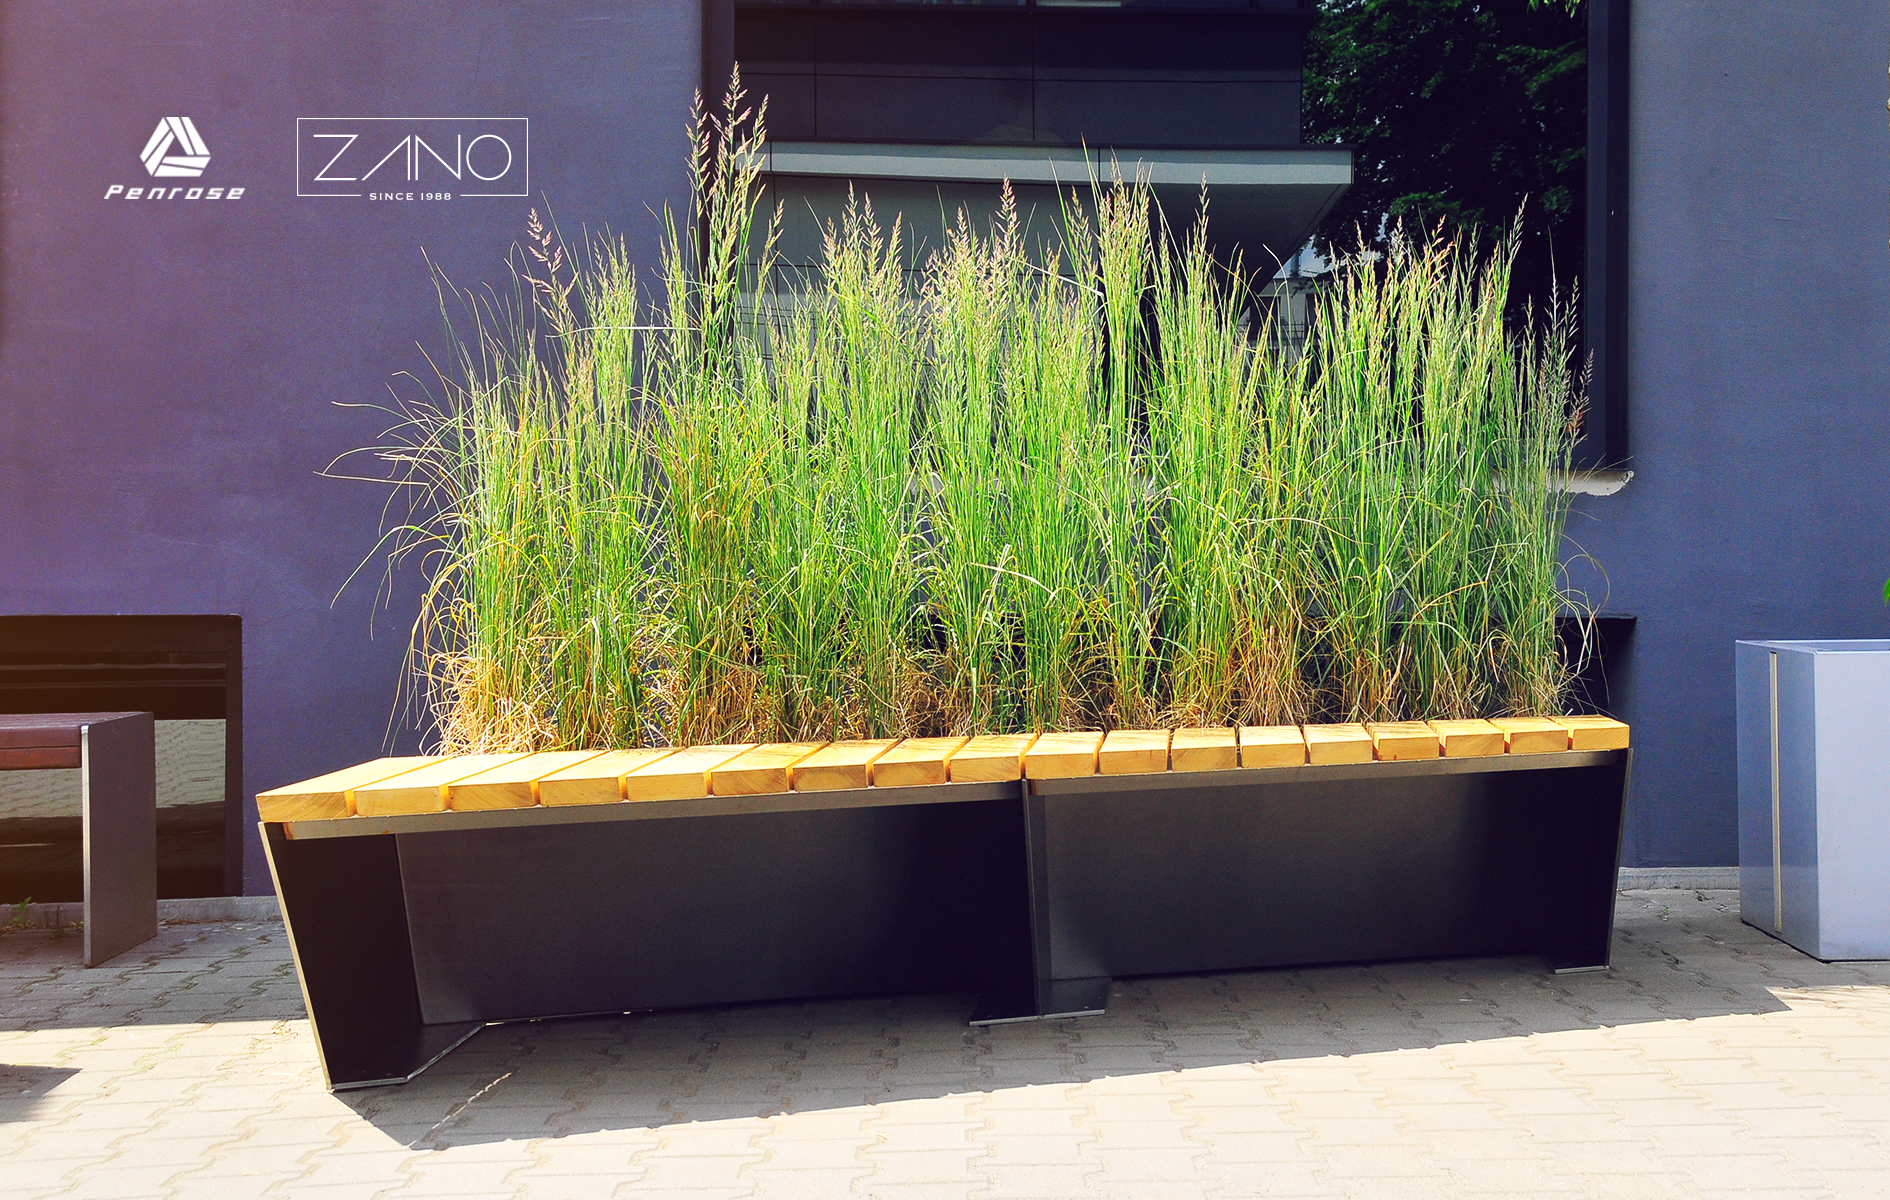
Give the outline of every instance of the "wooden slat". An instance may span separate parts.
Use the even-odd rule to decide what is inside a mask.
[[[1101,774],[1110,775],[1160,773],[1168,770],[1170,732],[1166,730],[1116,730],[1108,733],[1103,740],[1098,756],[1098,769]]]
[[[1239,731],[1240,762],[1242,767],[1254,768],[1304,765],[1308,761],[1307,744],[1301,727],[1293,725],[1243,726]]]
[[[448,785],[448,807],[456,812],[530,807],[538,803],[536,783],[546,775],[581,764],[602,755],[601,750],[539,752]]]
[[[10,721],[10,724],[0,723],[0,749],[63,747],[78,748],[81,742],[80,731],[81,722],[73,715],[59,714],[56,720],[34,720],[30,722],[14,716],[0,717],[0,721]]]
[[[350,790],[355,810],[361,816],[386,816],[441,811],[447,808],[447,789],[452,784],[505,763],[525,757],[524,753],[471,755],[449,757],[390,778],[357,786]]]
[[[961,736],[949,737],[906,739],[872,762],[870,773],[872,787],[922,786],[946,783],[949,778],[949,763],[954,754],[971,739]]]
[[[1239,766],[1238,732],[1232,727],[1221,728],[1180,728],[1173,732],[1170,749],[1170,768],[1175,771],[1229,770]]]
[[[1024,752],[1022,762],[1024,775],[1029,778],[1068,778],[1089,776],[1096,774],[1098,753],[1104,736],[1101,731],[1044,733]]]
[[[1361,724],[1335,724],[1331,725],[1308,725],[1304,727],[1308,752],[1308,761],[1313,764],[1355,763],[1373,761],[1374,747],[1370,733]]]
[[[303,781],[260,793],[256,796],[260,820],[267,822],[343,818],[353,815],[354,808],[350,793],[356,786],[382,781],[442,761],[440,756],[383,757]]]
[[[816,751],[792,766],[788,772],[788,786],[795,791],[819,791],[870,787],[872,764],[899,743],[897,739],[838,741]]]
[[[1367,723],[1366,728],[1372,739],[1375,758],[1380,761],[1405,761],[1437,758],[1441,756],[1442,745],[1440,735],[1426,722],[1399,722]]]
[[[983,735],[972,738],[952,756],[949,766],[950,782],[1001,782],[1019,780],[1022,776],[1022,756],[1036,740],[1036,735],[1028,734]]]
[[[31,714],[0,714],[0,748],[48,747],[52,746],[75,747],[80,746],[80,728],[87,724],[132,715],[128,713],[35,713]]]
[[[1571,750],[1590,751],[1624,749],[1630,746],[1630,728],[1624,723],[1606,716],[1564,716],[1552,718],[1571,732]]]
[[[610,751],[581,763],[542,777],[535,783],[540,805],[565,806],[620,802],[624,800],[624,778],[631,773],[667,758],[675,753],[674,748],[641,748]]]
[[[1487,720],[1470,719],[1466,720],[1445,720],[1428,722],[1443,742],[1443,756],[1447,758],[1474,757],[1500,755],[1506,751],[1503,731]]]
[[[11,770],[33,770],[77,768],[83,765],[83,755],[80,745],[66,746],[0,746],[0,771]]]
[[[709,771],[710,792],[718,796],[771,794],[789,791],[789,772],[791,768],[825,746],[825,742],[796,742],[759,745]]]
[[[754,743],[702,746],[681,749],[624,776],[622,780],[624,797],[631,801],[650,801],[700,798],[709,795],[709,771],[754,748]]]
[[[1568,750],[1570,737],[1569,730],[1551,719],[1539,717],[1494,718],[1493,722],[1505,735],[1507,753],[1512,754],[1542,753]]]

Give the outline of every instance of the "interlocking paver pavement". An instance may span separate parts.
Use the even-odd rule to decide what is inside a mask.
[[[810,1197],[1426,1197],[1890,1196],[1890,964],[1819,964],[1739,923],[1734,893],[1623,893],[1613,971],[1557,978],[1532,958],[1384,964],[1119,982],[1105,1018],[974,1030],[963,1025],[971,997],[930,996],[762,1006],[491,1027],[407,1087],[326,1095],[279,923],[176,926],[103,969],[79,969],[79,939],[32,931],[0,937],[0,1194],[11,1200],[45,1197]]]

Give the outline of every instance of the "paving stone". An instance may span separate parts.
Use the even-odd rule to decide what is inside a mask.
[[[1406,1132],[1413,1135],[1421,1134],[1427,1137],[1438,1132],[1463,1132],[1479,1130],[1490,1131],[1504,1128],[1502,1119],[1495,1114],[1492,1106],[1473,1103],[1451,1103],[1447,1104],[1405,1104],[1393,1106],[1394,1113],[1403,1120]]]
[[[1244,1078],[1208,1077],[1206,1072],[1189,1072],[1176,1078],[1175,1085],[1185,1098],[1183,1102],[1192,1108],[1232,1105],[1263,1104],[1274,1101],[1278,1093],[1278,1084],[1256,1073]],[[1282,1107],[1290,1102],[1281,1100]]]
[[[1561,1176],[1584,1195],[1602,1200],[1675,1200],[1678,1196],[1691,1198],[1697,1194],[1688,1189],[1682,1177],[1647,1170],[1633,1175],[1619,1174],[1593,1175],[1568,1173]]]
[[[1084,1145],[1095,1140],[1092,1135],[1067,1136],[1005,1133],[993,1135],[987,1131],[978,1141],[987,1152],[983,1167],[993,1171],[1021,1164],[1034,1166],[1051,1165],[1085,1165],[1089,1160],[1084,1157]]]
[[[9,1189],[42,1189],[49,1193],[66,1189],[73,1177],[105,1160],[103,1155],[92,1157],[63,1157],[43,1156],[27,1151],[17,1151],[6,1160],[6,1181]]]
[[[1099,1144],[1088,1147],[1088,1153],[1101,1170],[1092,1180],[1110,1186],[1132,1182],[1143,1183],[1181,1182],[1191,1180],[1206,1181],[1200,1173],[1206,1147],[1182,1145],[1150,1146],[1113,1146]]]
[[[115,1169],[124,1169],[167,1166],[179,1171],[199,1167],[216,1157],[212,1152],[232,1141],[228,1134],[190,1137],[162,1131],[154,1131],[148,1135],[138,1134],[128,1135],[114,1143],[112,1155],[105,1165]]]
[[[1274,1163],[1255,1164],[1210,1162],[1209,1169],[1223,1181],[1217,1195],[1228,1197],[1326,1197],[1347,1195],[1344,1187],[1331,1179],[1325,1166],[1312,1163]]]
[[[1556,1161],[1556,1155],[1544,1153],[1542,1147],[1532,1142],[1523,1131],[1507,1127],[1470,1130],[1414,1128],[1411,1132],[1412,1137],[1421,1141],[1440,1162],[1454,1159],[1483,1161],[1492,1163]]]
[[[355,1188],[358,1195],[370,1195],[379,1188],[394,1188],[404,1185],[410,1176],[401,1169],[408,1158],[402,1154],[316,1156],[307,1161],[305,1172],[294,1181],[291,1187],[298,1196],[306,1187],[347,1186]]]
[[[1540,1142],[1574,1142],[1579,1143],[1636,1142],[1646,1140],[1644,1135],[1634,1135],[1625,1121],[1618,1115],[1606,1112],[1532,1114],[1516,1118],[1515,1123]]]
[[[1570,1141],[1546,1143],[1532,1137],[1525,1143],[1542,1151],[1544,1158],[1571,1175],[1653,1177],[1670,1171],[1665,1167],[1656,1147],[1646,1142],[1635,1142],[1619,1139],[1595,1142]]]
[[[753,1178],[754,1190],[749,1194],[761,1200],[825,1200],[854,1194],[856,1184],[868,1174],[867,1169],[862,1168],[849,1170],[771,1170],[756,1173]]]
[[[876,1200],[965,1200],[967,1183],[949,1179],[932,1182],[899,1183],[876,1180],[868,1181],[860,1185],[858,1194]]]
[[[1048,1165],[1042,1164],[1004,1165],[984,1164],[984,1170],[989,1180],[987,1195],[1013,1200],[1085,1200],[1093,1195],[1084,1179],[1091,1168],[1087,1165]]]
[[[1351,1119],[1369,1121],[1385,1120],[1391,1116],[1384,1102],[1384,1094],[1365,1085],[1342,1091],[1300,1091],[1296,1089],[1282,1089],[1283,1096],[1289,1100],[1296,1118],[1319,1119]]]
[[[1471,1155],[1438,1155],[1433,1159],[1447,1170],[1453,1192],[1460,1194],[1525,1195],[1582,1194],[1582,1188],[1547,1163],[1485,1160]]]
[[[975,1164],[986,1155],[982,1147],[964,1150],[880,1150],[868,1157],[873,1174],[861,1189],[872,1193],[883,1187],[921,1186],[954,1180],[983,1185],[985,1175]]]

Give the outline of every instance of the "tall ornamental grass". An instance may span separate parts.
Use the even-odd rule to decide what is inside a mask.
[[[1095,185],[1092,204],[1069,203],[1055,238],[1029,243],[1010,197],[987,229],[961,216],[912,277],[907,229],[857,196],[829,228],[817,271],[788,277],[773,254],[779,217],[758,207],[761,123],[746,116],[696,122],[694,210],[670,225],[654,286],[639,283],[622,243],[594,238],[570,247],[534,217],[505,298],[442,291],[450,346],[430,400],[408,406],[390,458],[414,512],[389,535],[393,555],[421,563],[427,589],[414,636],[415,679],[445,751],[1109,727],[1457,717],[1555,712],[1569,684],[1556,621],[1584,608],[1561,571],[1566,471],[1582,405],[1566,303],[1508,321],[1510,241],[1485,251],[1456,238],[1394,239],[1388,252],[1338,264],[1317,300],[1304,349],[1282,352],[1242,264],[1216,261],[1204,228],[1173,234],[1135,181]]]

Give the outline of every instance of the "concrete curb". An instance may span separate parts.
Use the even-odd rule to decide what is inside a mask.
[[[278,900],[273,896],[241,896],[157,900],[157,915],[160,923],[196,923],[242,921],[280,921]],[[27,904],[25,914],[25,927],[32,929],[52,929],[82,923],[84,906],[78,902]],[[0,926],[12,926],[21,913],[18,905],[0,906]]]
[[[1621,868],[1618,886],[1623,890],[1706,890],[1739,888],[1739,868],[1735,866],[1712,867],[1659,867]]]

